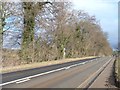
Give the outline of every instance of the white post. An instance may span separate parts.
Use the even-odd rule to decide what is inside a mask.
[[[64,47],[63,52],[63,59],[65,59],[66,52],[65,51],[66,49]]]

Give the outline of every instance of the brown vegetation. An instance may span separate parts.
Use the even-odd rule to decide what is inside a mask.
[[[112,50],[108,43],[107,38],[105,34],[102,30],[99,23],[96,19],[95,16],[90,16],[86,13],[84,11],[78,10],[80,11],[74,10],[72,8],[71,3],[67,2],[51,2],[53,3],[47,2],[36,2],[38,3],[30,2],[24,2],[20,3],[1,3],[5,5],[1,7],[2,13],[3,14],[1,19],[3,24],[8,17],[18,17],[11,23],[6,23],[2,25],[3,27],[8,26],[9,26],[9,29],[7,29],[3,32],[1,34],[5,37],[7,37],[6,33],[7,34],[16,32],[10,27],[12,25],[16,26],[15,27],[20,29],[18,33],[19,35],[13,36],[15,35],[10,34],[13,39],[15,40],[10,39],[13,45],[12,47],[18,46],[22,47],[20,49],[16,50],[10,50],[4,49],[3,52],[3,66],[7,66],[6,62],[10,62],[8,66],[12,64],[13,66],[16,65],[26,63],[42,62],[43,61],[56,60],[66,58],[78,58],[88,56],[95,56],[110,55],[112,54]],[[19,32],[23,32],[22,34]],[[3,31],[3,29],[0,29],[1,30]]]

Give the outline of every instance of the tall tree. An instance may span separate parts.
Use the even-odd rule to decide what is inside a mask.
[[[30,60],[27,62],[34,62],[34,32],[35,22],[35,18],[39,12],[40,11],[41,11],[44,5],[49,3],[51,2],[36,2],[38,3],[32,2],[24,2],[22,3],[23,5],[23,10],[24,8],[23,14],[24,12],[24,28],[23,32],[22,45],[22,51],[21,49],[22,53],[23,59],[28,60]]]

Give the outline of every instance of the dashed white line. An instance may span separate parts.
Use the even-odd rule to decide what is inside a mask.
[[[29,78],[27,79],[16,82],[18,84],[29,81],[30,79]]]

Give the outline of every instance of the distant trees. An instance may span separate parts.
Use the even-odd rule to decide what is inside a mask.
[[[20,58],[18,59],[27,63],[44,61],[47,60],[55,60],[65,58],[75,58],[79,57],[95,55],[95,56],[100,55],[111,55],[112,51],[111,47],[110,47],[106,37],[100,26],[98,21],[96,20],[95,16],[89,16],[88,14],[83,11],[79,10],[80,11],[74,10],[72,8],[72,4],[69,2],[24,2],[17,4],[19,3],[6,3],[9,5],[4,5],[4,7],[10,7],[11,4],[13,8],[14,9],[7,9],[7,11],[11,13],[3,20],[7,20],[9,18],[17,18],[14,20],[10,20],[12,21],[9,25],[6,21],[8,27],[10,27],[9,30],[13,30],[10,32],[14,32],[17,31],[10,26],[15,25],[16,29],[20,28],[19,29],[18,31],[19,35],[15,34],[13,35],[15,40],[16,41],[12,41],[17,47],[20,46],[21,47],[18,54]],[[4,29],[5,29],[6,25],[3,25]],[[2,9],[0,10],[2,10],[6,11],[6,10]],[[5,35],[3,34],[5,38],[6,36]],[[2,23],[4,22],[2,19]],[[5,15],[7,15],[6,12]]]

